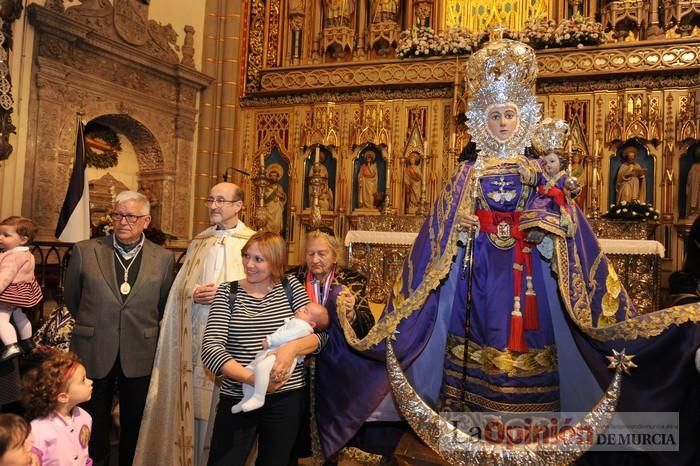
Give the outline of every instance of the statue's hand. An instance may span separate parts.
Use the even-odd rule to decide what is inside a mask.
[[[525,240],[530,243],[539,244],[544,239],[545,235],[545,231],[538,228],[533,228],[528,231]]]
[[[570,194],[571,199],[575,199],[581,194],[582,190],[583,189],[579,186],[571,191]]]

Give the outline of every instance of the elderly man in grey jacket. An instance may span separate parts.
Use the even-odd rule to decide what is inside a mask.
[[[75,319],[71,348],[85,363],[88,377],[94,380],[92,399],[84,407],[93,417],[93,429],[90,441],[90,454],[96,465],[109,464],[111,411],[114,390],[118,388],[120,404],[120,418],[119,465],[131,465],[138,436],[149,384],[157,342],[160,322],[174,275],[174,259],[173,254],[147,240],[143,233],[151,221],[149,200],[139,192],[125,191],[117,195],[114,210],[111,215],[114,225],[114,234],[77,243],[73,248],[65,280],[65,303]]]

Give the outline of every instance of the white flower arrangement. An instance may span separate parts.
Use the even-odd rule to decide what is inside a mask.
[[[544,18],[536,20],[529,20],[521,32],[505,31],[503,37],[522,41],[537,49],[591,45],[600,45],[606,41],[603,25],[587,17],[577,14],[571,18],[562,20],[560,23]],[[401,32],[398,41],[396,52],[397,56],[403,58],[457,55],[468,55],[474,52],[479,46],[488,40],[490,31],[475,33],[460,26],[456,26],[444,31],[437,32],[432,28],[420,25]]]
[[[611,204],[608,212],[604,215],[606,218],[624,220],[649,221],[658,221],[660,214],[659,210],[654,209],[652,205],[648,203],[642,203],[638,201],[627,202],[622,200],[619,204]]]
[[[419,56],[429,56],[437,41],[437,37],[434,30],[429,27],[422,26],[414,27],[409,30],[402,31],[399,38],[396,52],[398,56],[403,58]]]
[[[473,34],[469,30],[459,27],[453,27],[447,30],[436,33],[431,27],[419,26],[401,32],[396,50],[397,56],[402,58],[434,56],[459,55],[469,55],[475,50],[475,44]]]
[[[527,43],[536,49],[567,47],[582,47],[588,45],[599,45],[605,43],[606,39],[603,25],[588,17],[577,14],[568,19],[564,19],[558,24],[552,20],[542,19],[528,21],[520,34],[520,40]]]

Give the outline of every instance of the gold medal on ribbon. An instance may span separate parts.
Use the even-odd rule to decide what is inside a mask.
[[[130,293],[131,287],[128,282],[123,282],[120,287],[120,292],[124,295],[126,295]]]

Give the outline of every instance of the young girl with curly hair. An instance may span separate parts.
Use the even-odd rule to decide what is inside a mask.
[[[31,420],[31,428],[34,438],[33,450],[39,458],[43,466],[57,466],[81,464],[92,465],[92,461],[89,456],[88,447],[92,425],[92,418],[88,413],[76,405],[90,400],[92,393],[92,381],[86,377],[86,371],[84,366],[73,353],[52,352],[34,368],[27,373],[23,380],[23,395],[27,416]]]

